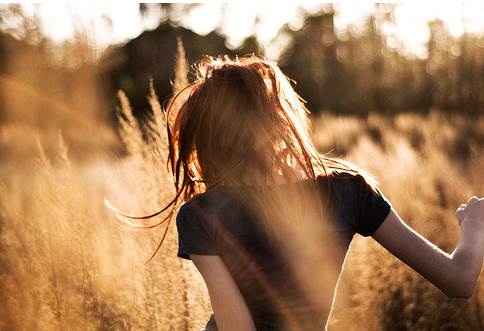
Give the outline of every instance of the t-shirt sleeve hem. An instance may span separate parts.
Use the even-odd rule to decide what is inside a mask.
[[[373,222],[367,226],[364,230],[360,232],[360,235],[367,237],[372,236],[383,223],[390,212],[391,208],[391,204],[389,203],[385,200],[383,200],[385,205],[384,204],[384,208],[381,208],[378,214],[374,217]]]
[[[217,252],[209,250],[203,250],[191,249],[189,250],[179,249],[177,253],[177,257],[189,260],[191,260],[189,254],[202,255],[215,256],[219,255]]]

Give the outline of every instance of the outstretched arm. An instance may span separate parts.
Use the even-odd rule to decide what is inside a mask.
[[[483,264],[484,248],[484,200],[473,196],[466,205],[461,205],[457,211],[457,216],[461,229],[461,238],[455,250],[449,255],[423,237],[410,227],[392,209],[383,223],[372,236],[376,240],[390,252],[431,282],[449,297],[458,298],[468,298],[472,295]]]

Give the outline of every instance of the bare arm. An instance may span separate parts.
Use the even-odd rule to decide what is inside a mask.
[[[218,330],[223,331],[228,330],[239,331],[249,331],[256,330],[253,320],[244,299],[241,294],[239,289],[236,284],[221,258],[219,256],[201,255],[194,255],[190,254],[190,257],[204,279],[208,290]]]
[[[446,253],[412,229],[392,210],[383,223],[372,236],[376,240],[390,252],[431,282],[449,297],[460,298],[468,298],[472,295],[483,264],[484,248],[484,200],[474,197],[469,200],[468,205],[461,205],[457,211],[457,215],[461,229],[461,238],[455,250],[450,254]]]

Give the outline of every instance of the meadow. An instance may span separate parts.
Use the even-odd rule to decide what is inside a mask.
[[[162,110],[155,96],[150,97],[153,115],[149,123],[150,139],[145,138],[125,96],[121,93],[122,112],[119,116],[119,136],[124,145],[114,149],[102,139],[103,135],[76,128],[65,131],[40,130],[14,123],[4,123],[0,128],[0,174],[0,330],[200,330],[212,311],[203,281],[191,263],[176,257],[177,235],[175,223],[169,224],[165,242],[152,262],[144,264],[153,252],[165,230],[164,225],[151,230],[132,230],[118,223],[102,202],[105,196],[122,210],[134,214],[150,213],[170,200],[174,191],[166,166],[166,152]],[[432,111],[427,115],[407,113],[392,116],[370,115],[363,117],[344,116],[327,113],[313,117],[313,139],[320,151],[342,156],[369,171],[378,178],[382,191],[405,221],[429,239],[450,253],[460,237],[454,209],[474,194],[482,196],[484,192],[484,121],[482,117],[475,118]],[[331,330],[484,330],[484,290],[481,279],[473,297],[467,300],[450,299],[387,252],[374,241],[355,236],[342,273],[329,325]],[[83,157],[66,142],[65,134],[93,145],[91,156]]]

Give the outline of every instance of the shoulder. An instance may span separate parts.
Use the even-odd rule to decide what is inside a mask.
[[[214,217],[213,206],[210,204],[213,203],[205,193],[194,196],[182,204],[179,209],[176,216],[176,225],[179,233],[183,236],[189,233],[196,234],[205,233],[208,237],[213,235],[216,227],[215,224],[217,217]]]
[[[197,195],[182,203],[178,211],[176,218],[177,225],[180,226],[186,220],[190,220],[190,222],[194,222],[195,220],[199,221],[201,216],[205,213],[206,207],[204,201],[205,200],[201,195]]]
[[[177,226],[185,219],[189,219],[193,222],[204,222],[213,221],[215,215],[217,210],[218,209],[225,204],[225,200],[227,200],[227,194],[221,189],[216,189],[198,194],[185,201],[180,207],[177,214]]]
[[[205,200],[202,195],[197,195],[182,203],[178,210],[176,217],[176,223],[178,228],[182,228],[187,226],[187,223],[194,224],[195,222],[199,223],[206,209],[204,201]]]
[[[378,187],[377,182],[374,177],[370,175],[363,171],[356,171],[352,172],[346,171],[334,171],[328,175],[322,175],[318,176],[318,181],[322,184],[326,183],[331,185],[336,189],[341,189],[353,191],[355,193],[361,192],[363,190],[367,190],[376,193],[378,192]]]
[[[178,232],[178,239],[179,247],[177,256],[186,259],[190,259],[190,254],[209,255],[218,255],[214,243],[215,236],[214,232],[214,228],[211,223],[212,218],[207,214],[207,210],[203,203],[203,199],[197,196],[196,196],[181,205],[176,216],[176,224]]]
[[[350,205],[352,206],[356,232],[363,236],[369,236],[373,234],[384,221],[391,209],[391,204],[383,194],[377,185],[377,181],[371,176],[362,171],[353,173],[341,173],[336,175],[335,183],[340,183],[334,185],[336,194],[340,200],[344,208]]]
[[[193,211],[204,212],[208,212],[221,205],[226,204],[227,201],[230,195],[230,193],[228,189],[224,187],[218,187],[211,190],[201,193],[195,195],[183,203],[180,208],[180,212],[188,212]]]

